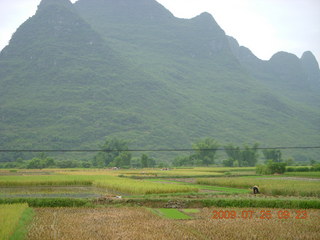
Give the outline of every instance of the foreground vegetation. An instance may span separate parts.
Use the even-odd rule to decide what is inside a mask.
[[[317,239],[320,233],[319,226],[319,210],[307,210],[308,219],[295,219],[294,211],[289,210],[291,217],[286,219],[279,219],[274,209],[262,208],[251,208],[251,210],[259,213],[262,211],[269,211],[273,214],[271,219],[252,218],[220,219],[213,219],[213,212],[221,210],[226,211],[234,211],[238,213],[249,209],[235,208],[229,208],[225,209],[217,208],[204,208],[199,211],[195,211],[191,213],[186,213],[193,219],[187,220],[179,220],[169,219],[165,216],[161,216],[141,207],[124,207],[120,208],[66,208],[50,209],[44,208],[36,209],[36,216],[31,225],[28,235],[28,239],[32,240],[43,239],[78,239],[80,235],[82,239],[172,239],[249,239],[253,236],[258,239]],[[165,213],[168,215],[174,217],[172,213]]]
[[[318,172],[291,172],[281,175],[256,175],[254,167],[238,168],[199,167],[201,168],[154,169],[130,169],[126,170],[100,169],[61,169],[29,170],[0,170],[0,188],[6,191],[6,197],[0,197],[0,216],[10,216],[10,218],[1,218],[0,226],[1,232],[0,239],[23,239],[27,232],[27,239],[80,239],[97,239],[101,238],[142,239],[175,239],[180,238],[203,239],[248,239],[251,235],[263,239],[315,239],[319,234],[319,220],[320,198]],[[272,211],[272,219],[251,218],[213,219],[213,212],[218,210],[232,212],[259,212]],[[65,193],[77,188],[97,193],[96,197],[81,198],[77,197],[65,197]],[[307,212],[309,218],[295,219],[293,215],[297,212]],[[253,195],[251,189],[253,185],[259,185],[261,194]],[[276,218],[279,211],[285,213],[285,219]],[[37,192],[49,193],[47,197],[38,197]],[[27,222],[32,216],[33,208],[35,212],[31,225]],[[283,232],[282,228],[286,228],[287,235]],[[23,193],[23,197],[19,197],[19,192]],[[287,217],[288,211],[292,217]],[[241,227],[244,231],[237,231]]]
[[[24,236],[26,232],[25,226],[32,216],[32,210],[28,208],[28,204],[24,203],[20,204],[0,204],[0,239],[5,240],[13,239],[14,240],[24,239]]]

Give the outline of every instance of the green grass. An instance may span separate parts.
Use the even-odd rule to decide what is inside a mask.
[[[35,214],[33,209],[31,208],[27,208],[22,214],[20,219],[14,232],[10,238],[10,240],[24,240],[28,231],[27,227],[30,222]]]
[[[28,204],[24,203],[22,204],[4,204],[0,205],[0,239],[3,240],[14,239],[10,237],[12,237],[18,226],[20,226],[19,222],[23,214],[28,207]],[[22,233],[17,235],[18,236],[22,235]],[[24,215],[25,219],[26,215]]]
[[[198,209],[182,209],[183,212],[188,213],[198,213],[201,211]]]
[[[92,204],[91,200],[85,199],[64,198],[0,198],[0,204],[26,204],[26,203],[31,207],[82,207],[87,206]]]
[[[177,209],[160,208],[158,209],[152,209],[152,213],[153,212],[162,217],[170,219],[181,220],[191,219],[193,218],[183,213]]]

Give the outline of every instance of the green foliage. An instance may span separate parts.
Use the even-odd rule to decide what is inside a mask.
[[[235,160],[231,158],[223,160],[222,164],[224,164],[222,165],[226,167],[230,167],[234,166],[234,164]]]
[[[130,166],[131,155],[127,152],[122,152],[129,149],[126,141],[120,139],[114,138],[110,138],[112,139],[107,139],[105,142],[101,147],[102,152],[100,152],[94,157],[93,162],[93,166],[98,167],[115,166],[119,167],[126,166]]]
[[[140,161],[141,159],[141,167],[144,168],[150,168],[155,167],[156,163],[154,159],[149,157],[147,156],[149,155],[143,154],[142,155]]]
[[[224,147],[225,149],[226,154],[228,155],[229,159],[224,161],[223,164],[230,167],[233,166],[238,167],[253,166],[257,163],[258,159],[258,149],[257,149],[259,145],[256,143],[251,147],[247,146],[247,145],[243,147],[245,149],[240,149],[240,147],[237,147],[232,144],[230,144]]]
[[[58,164],[56,166],[55,160],[46,156],[43,154],[41,154],[38,158],[34,158],[28,162],[26,168],[31,169],[41,169],[51,167],[57,166],[58,165],[60,167]]]
[[[320,163],[316,164],[315,164],[311,167],[310,171],[320,171]]]
[[[187,166],[191,166],[193,165],[192,158],[189,157],[191,156],[177,156],[173,161],[172,165],[176,167]]]
[[[72,160],[60,160],[62,161],[58,161],[56,164],[57,167],[62,168],[75,168],[80,167],[80,165],[78,161]]]
[[[282,155],[281,150],[271,149],[265,149],[262,151],[264,156],[266,160],[266,161],[271,160],[274,162],[282,162],[282,158],[281,160]]]
[[[9,204],[26,203],[31,207],[81,207],[90,205],[90,200],[86,199],[64,198],[0,198],[0,204]]]
[[[256,173],[259,174],[267,175],[270,174],[283,174],[286,170],[286,163],[279,162],[275,162],[271,160],[270,159],[266,165],[258,165],[256,168]]]
[[[208,166],[212,164],[214,164],[216,153],[218,149],[219,145],[217,141],[211,138],[206,138],[195,143],[192,147],[194,149],[195,153],[192,157],[196,160],[195,161],[200,163],[200,165]]]
[[[270,161],[267,165],[273,175],[275,173],[280,174],[284,173],[286,169],[286,163],[283,163]]]
[[[121,152],[119,156],[115,157],[113,161],[108,165],[112,166],[119,167],[129,168],[131,165],[131,160],[132,156],[131,153],[127,152]]]
[[[314,165],[310,167],[311,166],[295,166],[287,167],[286,170],[288,172],[315,172],[320,171],[320,164],[314,164]]]
[[[257,174],[266,175],[272,174],[271,171],[270,167],[269,169],[267,165],[257,165],[256,168],[256,172]]]

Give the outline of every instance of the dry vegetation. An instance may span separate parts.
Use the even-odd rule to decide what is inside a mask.
[[[212,211],[217,209],[209,208],[204,208],[198,213],[193,213],[195,218],[192,220],[174,220],[164,219],[154,214],[150,211],[144,208],[133,208],[124,207],[120,208],[103,208],[99,209],[83,208],[62,208],[50,209],[46,208],[36,209],[36,216],[30,228],[28,239],[32,240],[43,239],[57,239],[61,240],[66,239],[70,240],[75,239],[87,240],[92,239],[174,239],[265,239],[319,239],[320,235],[320,230],[319,228],[320,220],[319,216],[320,210],[308,210],[308,219],[299,219],[291,218],[282,220],[275,217],[269,220],[265,219],[212,219]],[[241,211],[241,209],[233,209],[237,211]],[[256,209],[257,212],[262,209]]]

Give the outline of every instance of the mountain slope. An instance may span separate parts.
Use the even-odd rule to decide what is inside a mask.
[[[246,143],[259,142],[264,145],[316,145],[319,141],[319,105],[310,103],[317,99],[317,64],[311,53],[307,53],[300,59],[281,52],[267,62],[257,59],[249,50],[239,46],[225,34],[210,14],[204,13],[192,19],[178,19],[154,0],[79,0],[75,5],[66,0],[42,0],[35,16],[29,19],[17,30],[9,44],[0,54],[0,148],[50,149],[95,148],[108,136],[116,136],[131,140],[130,146],[142,148],[172,148],[189,147],[192,142],[204,137],[213,137],[221,142]],[[309,100],[299,101],[311,87]],[[304,86],[303,79],[310,82],[310,86]],[[297,70],[293,75],[291,69]]]

